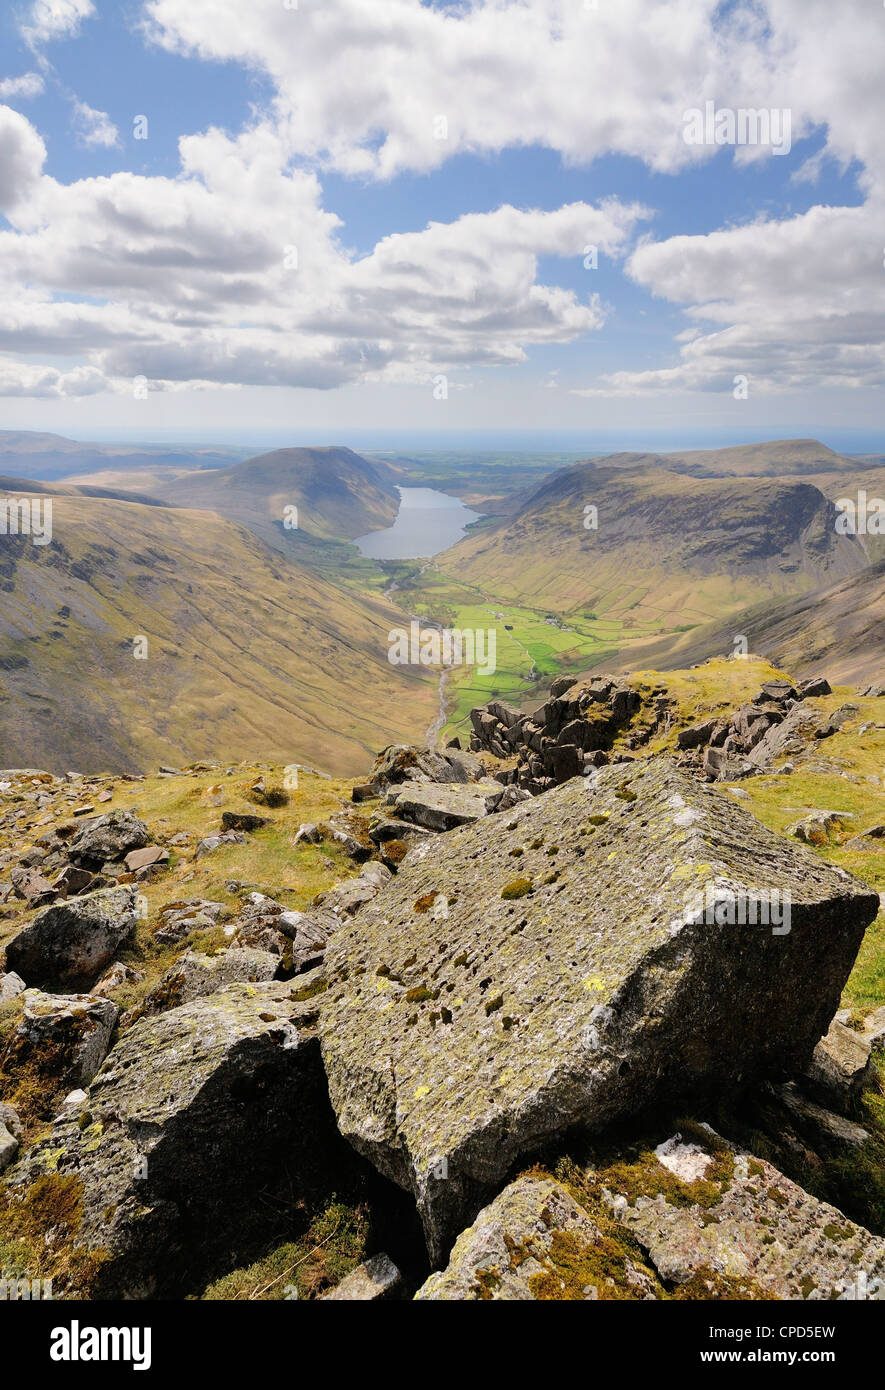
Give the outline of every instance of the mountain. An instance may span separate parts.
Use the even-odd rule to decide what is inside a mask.
[[[858,572],[869,562],[861,539],[835,534],[835,508],[816,486],[794,479],[700,479],[660,469],[622,470],[582,464],[560,471],[538,488],[514,517],[463,540],[438,560],[442,569],[495,598],[576,615],[588,610],[620,621],[625,632],[670,629],[713,619],[757,601],[803,592]],[[590,505],[598,509],[598,529],[585,529]]]
[[[207,510],[199,512],[42,485],[53,501],[53,541],[42,547],[19,535],[0,538],[0,766],[40,765],[63,771],[80,765],[130,771],[184,758],[272,757],[282,762],[305,761],[335,772],[362,767],[369,752],[394,737],[421,736],[436,713],[436,682],[387,663],[388,633],[404,616],[383,598],[358,595],[267,549],[252,533]],[[134,659],[134,638],[148,638],[148,660]]]
[[[855,471],[864,466],[863,461],[836,453],[827,446],[813,439],[771,441],[757,444],[705,450],[695,450],[661,454],[623,452],[597,460],[599,468],[656,469],[662,468],[699,477],[789,476],[828,471]]]
[[[385,463],[372,462],[344,447],[281,449],[253,457],[227,468],[197,471],[179,474],[164,472],[141,481],[146,490],[172,504],[193,509],[211,510],[252,530],[276,548],[285,547],[296,535],[284,525],[287,507],[297,507],[297,529],[319,539],[351,539],[392,525],[398,510],[397,471]]]
[[[165,448],[161,446],[83,443],[53,434],[27,431],[0,431],[0,473],[9,476],[51,480],[110,469],[120,474],[144,468],[166,468],[183,469],[224,467],[244,456],[242,449],[182,448]]]
[[[787,601],[757,605],[730,618],[727,626],[715,625],[694,634],[680,646],[660,642],[644,648],[643,657],[651,666],[662,662],[662,669],[701,661],[731,652],[735,633],[747,635],[750,651],[766,657],[776,666],[804,676],[824,671],[831,680],[846,684],[881,684],[885,675],[885,646],[881,636],[885,622],[885,559],[852,576]]]

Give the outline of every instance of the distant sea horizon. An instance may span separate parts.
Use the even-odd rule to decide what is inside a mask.
[[[570,453],[587,456],[625,452],[669,452],[730,447],[792,439],[817,439],[837,452],[849,454],[885,453],[885,430],[798,426],[769,431],[764,426],[737,431],[729,429],[655,430],[455,429],[449,430],[377,429],[305,428],[229,431],[207,434],[180,431],[156,432],[149,437],[129,432],[71,432],[67,437],[90,442],[171,446],[236,448],[264,452],[287,447],[345,446],[359,453],[426,453],[453,452],[474,454],[523,453]]]

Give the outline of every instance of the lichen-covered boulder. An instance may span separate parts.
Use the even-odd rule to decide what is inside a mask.
[[[21,976],[30,985],[58,985],[88,988],[113,960],[117,950],[133,933],[137,920],[135,890],[127,885],[101,890],[69,901],[57,903],[41,910],[25,928],[9,942],[6,948],[6,968]]]
[[[242,981],[251,983],[264,982],[274,979],[280,966],[279,957],[267,951],[244,947],[237,947],[211,955],[189,951],[184,953],[165,973],[128,1016],[126,1022],[131,1023],[144,1016],[155,1015],[180,1006],[202,996],[210,995],[229,984]]]
[[[27,1204],[32,1185],[46,1176],[76,1186],[77,1225],[65,1238],[92,1257],[98,1275],[89,1292],[97,1297],[171,1297],[196,1292],[238,1263],[248,1263],[263,1241],[280,1240],[281,1211],[290,1203],[310,1205],[317,1195],[343,1191],[359,1160],[339,1136],[329,1104],[315,1029],[316,1003],[303,976],[295,983],[236,984],[156,1017],[142,1019],[122,1036],[79,1104],[67,1106],[48,1137],[28,1150],[5,1176],[15,1187],[11,1198]]]
[[[879,910],[877,893],[763,827],[741,808],[663,759],[603,768],[591,789],[576,780],[494,818],[416,847],[391,883],[333,935],[325,958],[329,987],[319,1024],[331,1095],[343,1134],[384,1173],[414,1193],[435,1262],[505,1176],[513,1161],[578,1124],[597,1131],[654,1103],[721,1093],[762,1078],[786,1078],[801,1071],[833,1015],[867,925]],[[770,925],[736,923],[769,911]]]
[[[438,785],[415,784],[398,793],[394,802],[397,813],[406,820],[436,831],[443,831],[484,818],[496,809],[504,794],[504,785],[488,777],[475,783]]]
[[[87,1084],[96,1074],[107,1053],[119,1010],[112,1001],[87,995],[52,995],[30,988],[21,997],[21,1012],[0,1053],[0,1096],[16,1105],[31,1118],[49,1119],[59,1098],[71,1088]]]
[[[459,1236],[445,1270],[432,1275],[415,1296],[420,1301],[641,1300],[659,1298],[662,1288],[627,1241],[614,1240],[563,1185],[550,1177],[530,1174],[517,1179],[477,1216],[475,1223]]]
[[[143,849],[149,842],[149,831],[145,823],[127,810],[115,810],[101,816],[84,821],[69,845],[69,855],[72,863],[85,868],[100,868],[107,862],[121,859],[130,851]]]
[[[700,1127],[692,1134],[673,1133],[632,1162],[617,1163],[591,1176],[604,1191],[613,1213],[645,1251],[663,1281],[684,1288],[700,1278],[750,1281],[756,1297],[794,1300],[874,1297],[879,1287],[885,1294],[885,1241],[847,1219],[842,1213],[803,1190],[769,1163],[724,1142],[711,1131]]]

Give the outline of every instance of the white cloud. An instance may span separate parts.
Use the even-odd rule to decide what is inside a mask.
[[[73,105],[73,124],[78,141],[86,147],[100,147],[107,148],[115,146],[119,143],[119,134],[117,128],[105,112],[95,109],[79,99],[75,99]]]
[[[539,257],[563,257],[581,264],[588,243],[613,256],[623,255],[645,210],[610,200],[597,207],[579,202],[550,212],[506,207],[382,239],[370,254],[358,259],[340,245],[340,220],[322,208],[319,179],[308,171],[287,168],[285,145],[267,123],[235,139],[217,130],[181,140],[182,173],[178,178],[143,177],[124,172],[65,185],[45,176],[15,208],[10,231],[0,232],[0,288],[4,302],[0,352],[82,357],[114,387],[138,374],[162,383],[267,384],[327,388],[358,381],[425,381],[431,373],[518,362],[533,343],[568,342],[601,326],[605,311],[589,290],[586,296],[538,281]],[[9,111],[17,136],[39,140],[23,117]]]
[[[9,99],[30,99],[40,95],[44,89],[44,81],[41,75],[35,72],[29,72],[17,77],[0,80],[0,100],[5,101]]]
[[[46,148],[40,136],[24,116],[5,105],[0,105],[0,212],[8,214],[36,189],[46,155]]]
[[[34,49],[54,40],[72,37],[78,33],[82,21],[93,16],[95,12],[94,0],[34,0],[21,25],[21,32],[26,42]]]

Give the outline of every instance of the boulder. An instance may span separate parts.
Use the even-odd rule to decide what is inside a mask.
[[[863,1091],[870,1085],[873,1075],[870,1043],[861,1034],[838,1019],[834,1019],[825,1035],[816,1046],[804,1075],[808,1089],[822,1104],[843,1112],[851,1110]]]
[[[94,1077],[106,1055],[119,1011],[111,1001],[87,995],[50,995],[30,988],[22,996],[21,1013],[0,1054],[0,1084],[4,1096],[13,1099],[20,1094],[34,1114],[44,1119],[51,1115],[53,1103],[60,1093],[86,1084]]]
[[[794,836],[807,844],[815,846],[824,846],[830,843],[852,817],[850,813],[830,812],[821,810],[812,813],[801,820],[787,827],[786,834]]]
[[[577,1124],[598,1130],[656,1103],[717,1093],[764,1078],[785,1079],[801,1070],[834,1014],[866,927],[878,913],[878,894],[763,827],[730,800],[661,758],[601,769],[592,791],[576,780],[519,806],[514,812],[415,847],[393,881],[334,934],[325,958],[330,985],[319,1022],[331,1093],[342,1133],[384,1173],[414,1193],[435,1262],[518,1158]],[[449,906],[444,930],[432,909],[442,898]],[[790,920],[778,926],[778,901]]]
[[[20,867],[11,869],[10,878],[16,896],[24,900],[29,908],[38,908],[53,902],[58,895],[56,888],[34,868]]]
[[[237,831],[248,833],[253,833],[270,823],[268,818],[248,813],[225,811],[222,816],[222,832]]]
[[[44,908],[6,947],[6,967],[20,975],[29,984],[54,984],[80,986],[92,984],[112,961],[119,946],[131,936],[136,924],[136,898],[133,888],[122,886],[103,890]]]
[[[130,851],[124,858],[124,863],[127,871],[132,873],[161,864],[167,863],[169,859],[169,851],[160,845],[155,845]]]
[[[337,1287],[322,1297],[324,1301],[387,1301],[401,1296],[403,1289],[403,1281],[399,1270],[386,1254],[381,1252],[359,1266],[343,1279]]]
[[[807,1193],[769,1163],[725,1142],[704,1126],[691,1134],[674,1132],[633,1162],[595,1171],[591,1176],[595,1187],[603,1191],[615,1217],[639,1243],[662,1279],[694,1297],[734,1298],[733,1284],[744,1281],[744,1298],[817,1301],[856,1296],[861,1281],[865,1289],[885,1279],[885,1241],[847,1219],[834,1208]]]
[[[811,677],[802,681],[799,686],[799,691],[801,698],[810,698],[827,696],[831,694],[832,690],[829,681],[823,677]]]
[[[281,1215],[287,1204],[308,1206],[346,1188],[359,1161],[338,1134],[328,1100],[314,1027],[316,1000],[293,1000],[291,985],[238,983],[157,1017],[141,1019],[120,1039],[79,1105],[66,1106],[49,1137],[30,1148],[6,1176],[26,1204],[31,1184],[48,1173],[75,1180],[81,1196],[76,1245],[96,1255],[97,1280],[89,1292],[100,1298],[179,1297],[196,1292],[279,1236]]]
[[[127,1017],[126,1023],[132,1023],[139,1018],[159,1014],[203,996],[212,994],[227,985],[238,982],[264,982],[274,979],[280,967],[280,957],[263,950],[240,947],[222,951],[213,956],[187,951],[169,968],[158,982]]]
[[[493,812],[500,801],[504,791],[503,785],[492,778],[468,785],[412,785],[398,794],[395,801],[395,808],[403,818],[436,831],[444,831],[482,819]]]
[[[4,974],[0,973],[0,1004],[7,1003],[25,991],[26,985],[24,980],[14,972]]]
[[[12,1163],[18,1152],[24,1129],[17,1111],[10,1105],[0,1102],[0,1174]]]
[[[244,833],[233,830],[205,837],[198,842],[195,853],[195,859],[199,860],[223,846],[233,844],[240,845],[248,843]]]
[[[69,853],[72,863],[83,868],[100,869],[105,863],[121,859],[130,851],[145,848],[149,839],[148,827],[128,810],[115,810],[104,815],[84,822],[70,843]]]
[[[524,1175],[509,1185],[458,1238],[446,1268],[430,1277],[416,1295],[416,1300],[427,1301],[641,1300],[659,1297],[660,1287],[638,1260],[600,1231],[599,1225],[569,1190],[549,1176]]]

